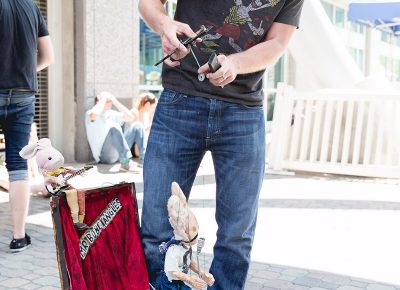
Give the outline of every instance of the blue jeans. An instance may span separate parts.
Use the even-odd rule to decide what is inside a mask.
[[[218,226],[217,241],[214,247],[214,257],[210,271],[217,280],[211,289],[243,290],[250,262],[250,254],[254,237],[258,206],[258,199],[263,180],[265,165],[265,135],[263,107],[249,107],[217,100],[185,95],[171,90],[164,90],[157,106],[148,143],[144,165],[144,195],[141,230],[150,279],[155,278],[157,272],[163,270],[163,258],[158,249],[159,244],[170,239],[173,235],[168,219],[167,201],[171,193],[171,181],[177,181],[188,198],[198,169],[205,152],[209,150],[212,154],[216,178],[216,219]]]
[[[6,167],[8,171],[10,182],[28,179],[27,160],[23,159],[19,154],[21,149],[28,144],[30,136],[31,127],[34,119],[35,107],[35,95],[32,93],[23,93],[19,92],[3,93],[0,92],[0,125],[3,131],[5,138],[6,146],[5,150],[6,154]]]
[[[144,131],[143,126],[139,123],[137,123],[129,126],[125,126],[124,132],[120,126],[111,127],[106,138],[101,151],[100,158],[100,163],[104,163],[109,164],[114,163],[120,160],[128,159],[132,157],[131,150],[130,150],[133,144],[137,144],[139,148],[140,153],[144,155],[145,148],[144,147]]]

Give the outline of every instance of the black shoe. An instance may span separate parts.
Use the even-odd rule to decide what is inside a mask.
[[[14,253],[20,252],[26,249],[31,246],[31,237],[26,234],[25,233],[25,237],[20,239],[13,239],[11,242],[9,247],[11,252]]]

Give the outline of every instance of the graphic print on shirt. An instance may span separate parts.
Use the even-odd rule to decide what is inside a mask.
[[[204,52],[209,53],[215,52],[219,45],[213,40],[218,40],[224,37],[228,38],[228,42],[235,52],[240,52],[249,48],[257,43],[256,39],[261,37],[265,34],[265,30],[263,27],[263,22],[269,20],[267,14],[259,10],[263,10],[274,7],[282,0],[253,0],[247,5],[244,4],[245,0],[234,0],[234,6],[230,7],[229,14],[225,19],[221,27],[210,22],[215,28],[213,30],[215,34],[208,34],[203,37],[202,48],[200,49]],[[247,35],[246,39],[243,35]],[[246,43],[240,43],[244,41]],[[260,11],[257,13],[253,12]]]

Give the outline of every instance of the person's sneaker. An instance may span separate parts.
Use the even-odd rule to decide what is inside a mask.
[[[31,237],[26,234],[25,233],[25,237],[20,239],[13,239],[11,242],[9,247],[11,252],[14,253],[20,252],[30,247],[31,245]]]
[[[139,170],[131,160],[127,161],[129,162],[120,162],[120,171],[127,172],[129,171],[134,172],[139,172]]]
[[[138,167],[143,167],[144,160],[141,158],[134,158],[133,161]]]

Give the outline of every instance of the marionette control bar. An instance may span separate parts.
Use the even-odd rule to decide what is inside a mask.
[[[200,38],[209,31],[211,30],[212,26],[207,27],[203,25],[202,25],[200,29],[197,31],[195,36],[190,38],[188,38],[181,42],[183,46],[187,47],[199,38]],[[180,47],[176,47],[171,53],[167,55],[162,59],[155,64],[154,66],[157,66],[162,63],[167,59],[171,57],[174,54],[178,52],[179,48]]]

